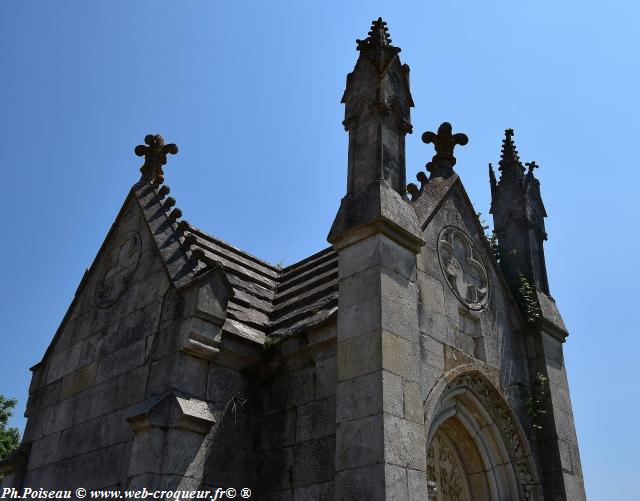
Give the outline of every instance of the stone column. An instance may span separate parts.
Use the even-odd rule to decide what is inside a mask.
[[[158,489],[162,488],[186,490],[196,490],[201,483],[208,444],[207,436],[215,422],[214,418],[206,402],[173,392],[169,392],[144,402],[135,408],[127,419],[135,433],[128,465],[127,489]]]
[[[426,451],[423,409],[418,381],[420,370],[417,309],[416,256],[424,242],[420,239],[415,213],[407,201],[383,181],[373,183],[357,197],[345,196],[328,239],[338,251],[339,271],[339,300],[337,338],[336,453],[335,500],[427,500],[426,473]]]

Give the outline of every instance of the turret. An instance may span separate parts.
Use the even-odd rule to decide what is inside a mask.
[[[503,142],[501,158],[499,163],[500,179],[497,180],[491,164],[489,170],[492,199],[490,212],[493,216],[495,233],[497,237],[500,251],[501,267],[512,284],[518,284],[519,276],[523,276],[540,291],[549,294],[543,243],[547,238],[543,219],[547,216],[540,193],[540,184],[534,175],[534,169],[539,166],[533,161],[526,164],[527,171],[521,162],[513,139],[514,131],[507,128]]]
[[[380,18],[373,23],[366,39],[356,41],[359,56],[353,72],[348,74],[346,88],[341,102],[345,105],[345,118],[343,124],[349,135],[347,195],[358,195],[375,180],[385,180],[391,187],[402,195],[406,193],[405,152],[405,134],[413,132],[410,120],[410,108],[414,105],[409,88],[409,66],[401,63],[398,55],[401,49],[392,45],[385,22]]]

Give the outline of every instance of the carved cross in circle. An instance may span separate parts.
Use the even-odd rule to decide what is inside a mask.
[[[449,285],[460,301],[472,309],[482,309],[486,304],[489,292],[488,279],[486,269],[478,252],[475,248],[470,238],[462,230],[452,227],[447,227],[441,232],[438,243],[438,253],[442,269]]]
[[[105,308],[113,305],[127,288],[139,262],[141,251],[141,245],[140,238],[137,233],[131,232],[124,236],[114,247],[108,257],[102,273],[98,281],[96,292],[96,302],[99,307]]]
[[[164,180],[162,166],[167,163],[167,154],[177,154],[178,148],[176,144],[172,143],[165,145],[164,140],[160,134],[148,135],[144,138],[147,146],[143,145],[139,145],[135,147],[134,151],[137,156],[144,156],[145,160],[140,170],[143,174],[153,174],[156,178],[156,183],[161,184]]]

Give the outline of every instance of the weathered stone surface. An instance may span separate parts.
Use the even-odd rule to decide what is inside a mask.
[[[531,163],[526,174],[507,130],[498,179],[491,172],[492,212],[501,248],[521,251],[495,261],[478,217],[454,169],[453,145],[462,141],[447,124],[423,137],[436,146],[436,157],[418,177],[421,186],[406,187],[403,136],[411,130],[408,67],[402,65],[380,18],[365,40],[358,41],[360,56],[343,97],[349,141],[348,188],[328,238],[334,246],[281,270],[183,222],[166,185],[159,184],[162,169],[149,170],[132,189],[92,267],[86,273],[69,310],[42,361],[34,367],[22,451],[25,460],[0,461],[7,482],[37,488],[72,487],[150,489],[248,487],[262,500],[422,501],[438,493],[472,491],[461,498],[585,500],[584,486],[563,352],[567,329],[548,289],[542,245],[546,236],[542,201]],[[532,444],[526,403],[512,388],[531,385],[538,373],[550,379],[540,443]],[[513,263],[534,284],[542,318],[531,324],[519,310]]]

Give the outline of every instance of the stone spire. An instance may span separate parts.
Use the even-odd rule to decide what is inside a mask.
[[[490,213],[493,215],[495,232],[498,238],[502,268],[510,282],[517,286],[520,274],[533,283],[537,289],[547,294],[549,293],[543,244],[547,237],[544,220],[547,215],[540,193],[540,182],[535,178],[534,171],[538,166],[534,161],[524,164],[529,168],[525,176],[525,169],[520,160],[513,138],[514,133],[512,129],[507,129],[503,141],[501,159],[499,163],[500,179],[496,181],[495,173],[490,163],[490,179],[492,200]]]
[[[513,139],[514,133],[513,129],[510,128],[505,130],[505,137],[503,140],[501,155],[501,159],[499,163],[499,169],[503,176],[511,177],[515,179],[518,179],[522,177],[524,173],[524,168],[521,162]]]
[[[149,176],[153,177],[156,184],[162,184],[164,180],[162,166],[167,163],[167,154],[177,154],[178,150],[177,145],[173,143],[165,144],[162,136],[158,134],[154,135],[150,134],[144,137],[146,145],[139,145],[135,147],[134,151],[137,156],[144,156],[145,160],[140,170],[143,176]]]
[[[400,48],[393,46],[385,22],[380,18],[373,23],[366,39],[357,41],[358,59],[354,69],[347,77],[346,89],[341,101],[345,106],[345,119],[342,124],[349,133],[348,181],[347,193],[354,195],[360,193],[373,182],[382,179],[403,196],[406,192],[405,151],[405,135],[412,132],[412,126],[410,122],[410,108],[414,106],[409,87],[409,67],[401,63],[399,57]]]

